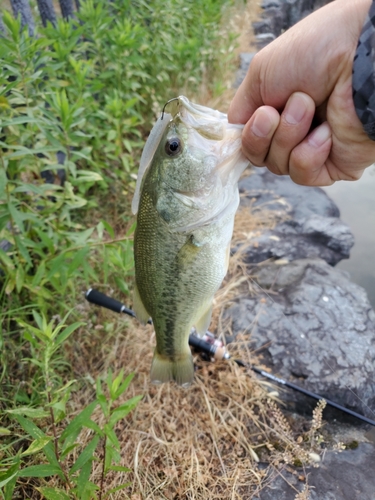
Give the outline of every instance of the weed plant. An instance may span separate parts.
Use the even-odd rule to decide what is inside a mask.
[[[82,292],[90,285],[115,288],[127,298],[133,276],[132,237],[134,226],[128,209],[141,148],[158,112],[165,101],[181,93],[194,94],[204,79],[206,86],[218,66],[225,64],[233,37],[220,37],[220,18],[225,0],[135,0],[82,0],[76,19],[66,21],[59,19],[56,26],[38,27],[34,38],[7,11],[1,12],[5,30],[0,43],[0,438],[0,497],[7,500],[14,498],[80,499],[107,498],[114,492],[105,490],[105,476],[110,471],[127,472],[126,468],[119,466],[120,452],[114,426],[137,405],[140,395],[124,401],[123,396],[133,375],[102,373],[96,377],[91,401],[75,416],[71,415],[70,394],[84,381],[75,381],[68,354],[73,337],[86,333],[78,303],[83,301]],[[102,472],[97,482],[90,480],[92,461],[102,461]],[[85,429],[93,435],[83,449],[79,437]],[[98,411],[103,414],[101,427],[90,416]]]

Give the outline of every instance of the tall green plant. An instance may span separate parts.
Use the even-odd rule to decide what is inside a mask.
[[[119,452],[113,429],[118,418],[123,418],[136,401],[117,407],[120,387],[124,390],[131,379],[108,376],[105,391],[98,381],[95,402],[83,409],[72,427],[65,409],[73,379],[67,356],[60,348],[70,342],[69,336],[82,318],[77,310],[71,314],[72,325],[61,326],[85,288],[92,284],[110,286],[129,295],[133,273],[132,226],[129,201],[144,140],[164,102],[182,92],[190,95],[222,59],[231,41],[219,37],[219,21],[224,0],[134,0],[83,0],[76,20],[57,20],[56,26],[37,27],[32,37],[10,13],[3,12],[5,32],[0,44],[0,411],[0,435],[4,440],[0,452],[0,484],[6,499],[11,498],[22,475],[41,479],[36,485],[46,498],[65,498],[70,495],[83,498],[105,497],[105,477],[110,468],[118,467]],[[99,446],[105,451],[100,485],[90,483],[90,471]],[[74,459],[74,450],[79,449],[79,432],[85,425],[94,434],[89,446]],[[102,412],[104,426],[95,427],[91,419],[93,410]],[[43,478],[53,475],[59,483],[57,490]],[[31,441],[28,449],[20,445],[25,438]],[[65,318],[57,324],[44,318]],[[10,417],[16,426],[7,428]],[[60,342],[63,331],[67,337]]]
[[[3,500],[12,500],[17,480],[30,477],[41,478],[54,476],[61,485],[56,487],[44,486],[37,488],[47,500],[92,499],[105,499],[112,493],[128,486],[127,482],[107,491],[104,483],[106,475],[111,471],[120,472],[128,472],[129,468],[118,465],[121,459],[120,446],[114,428],[118,421],[126,417],[135,407],[143,396],[136,396],[120,404],[116,403],[127,389],[133,377],[133,373],[125,378],[123,370],[114,378],[110,370],[106,378],[106,390],[104,391],[99,377],[96,383],[96,399],[82,410],[61,432],[61,426],[66,420],[66,406],[74,380],[63,384],[58,372],[61,361],[57,355],[63,344],[82,324],[77,322],[68,326],[64,324],[67,317],[55,327],[54,320],[47,322],[46,318],[33,311],[36,326],[22,322],[25,339],[30,343],[32,356],[31,361],[38,369],[34,377],[41,378],[41,399],[37,408],[31,408],[25,405],[5,412],[15,420],[31,442],[25,450],[21,448],[17,454],[1,460],[1,452],[6,453],[8,447],[0,448],[0,486],[3,490]],[[96,452],[101,447],[103,451],[101,460],[101,471],[98,485],[90,480],[93,462],[98,459]],[[83,428],[91,430],[92,437],[83,449],[80,445],[79,436]],[[103,416],[101,426],[90,418],[96,409],[100,409]],[[0,432],[6,435],[18,434],[15,426],[13,431],[3,428]],[[40,455],[39,463],[28,465],[30,458]],[[42,429],[46,426],[45,419],[49,420],[49,432]],[[44,421],[44,426],[35,424],[35,420]]]

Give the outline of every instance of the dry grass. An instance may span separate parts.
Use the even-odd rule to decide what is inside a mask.
[[[106,490],[129,480],[131,484],[127,490],[113,494],[110,498],[117,499],[129,498],[133,500],[156,499],[182,500],[193,499],[251,499],[288,464],[310,463],[310,445],[306,446],[305,439],[296,435],[276,404],[277,393],[271,385],[256,378],[251,371],[238,367],[233,361],[208,363],[195,356],[196,372],[195,381],[189,389],[183,389],[173,384],[154,386],[149,383],[149,372],[155,341],[152,326],[139,326],[135,320],[130,322],[112,314],[116,336],[111,347],[102,346],[98,335],[84,337],[80,343],[82,351],[76,359],[76,369],[80,376],[89,374],[93,378],[111,368],[115,373],[123,367],[128,371],[137,373],[125,397],[140,394],[144,396],[135,411],[115,429],[121,443],[122,464],[131,468],[133,472],[122,475],[117,473],[107,477]],[[230,323],[223,321],[221,314],[226,305],[242,294],[256,293],[241,258],[244,236],[272,223],[272,216],[266,212],[251,212],[251,207],[244,207],[237,215],[234,243],[240,248],[232,258],[228,275],[216,298],[212,329],[221,334],[230,333]],[[244,332],[228,347],[233,359],[239,358],[248,363],[256,361],[248,346],[250,332]],[[76,394],[78,407],[92,396],[91,390]],[[111,313],[100,311],[96,322],[105,322]],[[101,466],[98,462],[93,480],[99,482]],[[82,438],[82,447],[90,438],[90,430]]]
[[[233,362],[205,362],[196,354],[195,363],[197,368],[195,381],[189,389],[183,389],[173,384],[154,386],[148,381],[155,340],[151,326],[144,327],[100,310],[96,319],[97,333],[80,342],[80,352],[75,354],[77,375],[93,379],[110,368],[115,372],[123,368],[136,374],[126,397],[143,394],[143,398],[134,412],[117,426],[116,431],[121,443],[122,465],[130,467],[133,472],[122,475],[117,473],[107,477],[106,490],[129,480],[130,488],[114,494],[109,498],[138,500],[251,499],[288,465],[310,463],[311,440],[306,445],[304,437],[296,435],[276,404],[277,393],[271,385],[256,378],[251,371],[239,367]],[[223,311],[231,302],[249,294],[256,295],[256,289],[243,261],[243,254],[252,237],[264,227],[273,227],[276,222],[275,215],[265,208],[255,210],[251,202],[237,213],[233,242],[237,249],[231,259],[228,275],[216,296],[211,330],[223,337],[231,332],[231,323],[223,320]],[[250,51],[252,40],[251,22],[258,17],[259,7],[258,2],[248,2],[246,6],[228,12],[228,25],[222,30],[241,32],[233,52],[236,58],[241,51]],[[237,336],[236,341],[228,346],[233,359],[239,358],[248,363],[257,361],[248,348],[252,325],[248,325],[250,330]],[[227,74],[227,89],[217,100],[206,94],[203,88],[198,101],[223,110],[227,109],[235,91],[232,87],[234,73],[230,70]],[[110,323],[113,333],[113,344],[105,346],[99,337],[101,325]],[[76,394],[78,408],[92,397],[92,391],[86,390]],[[309,489],[306,484],[301,492],[296,491],[296,498],[309,500]],[[102,466],[98,463],[92,479],[98,483]],[[82,447],[91,438],[88,430],[82,438]]]

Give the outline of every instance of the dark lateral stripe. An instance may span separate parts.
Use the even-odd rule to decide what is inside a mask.
[[[175,320],[174,315],[167,318],[166,323],[165,335],[164,344],[165,353],[172,359],[174,359],[175,353],[174,336],[175,338],[174,332],[175,334]]]

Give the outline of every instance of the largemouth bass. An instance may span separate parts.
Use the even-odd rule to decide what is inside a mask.
[[[135,276],[134,308],[138,318],[145,323],[151,316],[155,330],[157,343],[151,369],[151,379],[155,384],[174,380],[181,385],[190,385],[194,376],[194,368],[188,340],[192,327],[200,334],[204,334],[210,324],[213,297],[227,272],[234,218],[239,203],[238,180],[248,163],[241,151],[241,133],[244,126],[229,124],[225,114],[206,107],[190,103],[186,97],[180,96],[167,106],[175,108],[169,113],[163,113],[156,123],[147,141],[142,155],[132,207],[133,213],[138,213],[134,242]]]

